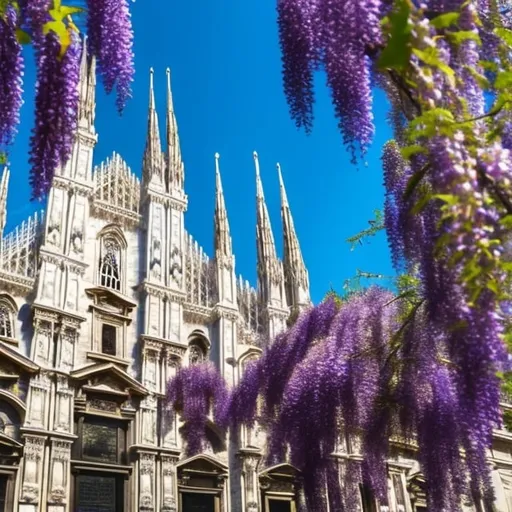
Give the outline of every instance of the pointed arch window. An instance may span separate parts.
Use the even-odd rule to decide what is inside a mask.
[[[0,300],[0,337],[9,338],[14,338],[14,311],[11,305],[3,301]]]
[[[99,281],[100,285],[117,291],[121,291],[121,246],[115,238],[108,237],[108,238],[103,239],[99,269]]]

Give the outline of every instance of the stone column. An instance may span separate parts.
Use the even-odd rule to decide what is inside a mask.
[[[64,512],[69,507],[70,473],[70,469],[71,449],[72,441],[52,439],[51,442],[50,467],[49,477],[48,512]]]
[[[245,512],[257,512],[261,510],[261,505],[259,502],[259,487],[257,469],[261,458],[260,454],[254,453],[255,454],[242,455],[243,459],[243,487],[245,508]]]
[[[161,495],[162,497],[161,512],[177,512],[177,488],[176,465],[178,461],[178,457],[172,456],[162,455],[161,460]]]
[[[41,497],[41,488],[43,477],[43,467],[45,448],[45,438],[40,436],[25,435],[24,461],[20,499],[20,511],[27,512],[35,512],[38,508]]]
[[[156,456],[152,453],[141,452],[139,462],[139,510],[142,512],[153,512],[155,509],[155,498],[156,494],[155,477]]]

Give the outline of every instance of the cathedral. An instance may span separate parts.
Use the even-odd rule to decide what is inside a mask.
[[[257,289],[235,274],[235,264],[217,154],[214,224],[214,253],[211,260],[185,229],[184,216],[188,201],[184,187],[185,177],[170,82],[167,71],[166,141],[161,141],[153,91],[153,72],[150,76],[148,127],[141,182],[117,153],[93,169],[93,153],[97,138],[95,127],[95,65],[84,52],[81,63],[79,120],[72,155],[66,166],[56,172],[45,213],[34,215],[8,234],[2,233],[6,222],[9,170],[3,171],[0,190],[0,512],[295,512],[298,470],[286,462],[268,468],[263,460],[264,434],[258,427],[240,432],[236,439],[227,439],[212,421],[208,426],[209,450],[193,457],[185,457],[179,419],[169,416],[165,400],[166,384],[181,365],[191,365],[206,360],[213,361],[230,386],[236,384],[248,362],[262,354],[262,340],[271,338],[310,303],[308,274],[300,250],[280,170],[284,256],[278,259],[255,152],[257,227]],[[426,512],[424,480],[415,458],[415,447],[395,440],[389,464],[389,506],[380,506],[361,488],[360,512]],[[496,431],[494,446],[489,455],[496,492],[495,511],[512,512],[512,433]],[[341,440],[333,456],[340,464],[360,456],[357,439]]]

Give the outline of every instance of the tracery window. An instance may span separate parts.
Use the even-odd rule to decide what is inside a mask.
[[[109,288],[119,291],[121,290],[121,270],[120,266],[121,260],[121,246],[117,240],[109,237],[104,239],[102,242],[102,248],[99,269],[100,285]]]
[[[13,328],[13,312],[12,308],[8,305],[0,301],[0,337],[12,338],[14,337]]]

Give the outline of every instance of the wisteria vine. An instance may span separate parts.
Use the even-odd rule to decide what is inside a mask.
[[[107,93],[117,88],[117,108],[121,113],[131,93],[131,85],[134,76],[133,53],[133,33],[127,0],[88,0],[86,9],[62,4],[61,0],[7,0],[0,3],[0,153],[4,162],[16,133],[23,101],[23,72],[24,66],[22,44],[32,45],[35,53],[36,69],[35,121],[30,144],[30,180],[33,198],[42,200],[48,192],[56,169],[65,165],[70,156],[76,129],[79,104],[80,59],[85,48],[77,26],[71,16],[79,18],[85,15],[89,39],[88,57],[97,59],[99,73],[103,80]]]
[[[269,430],[268,457],[282,458],[288,448],[292,462],[304,471],[304,488],[309,510],[347,509],[351,493],[333,484],[361,479],[381,502],[387,501],[386,464],[392,434],[416,441],[427,484],[428,509],[437,512],[460,510],[462,499],[492,501],[493,493],[486,454],[494,430],[500,423],[500,374],[511,369],[504,340],[511,342],[504,313],[510,303],[512,204],[510,191],[512,167],[512,77],[511,70],[512,40],[510,6],[504,2],[445,0],[370,0],[278,0],[278,11],[285,91],[295,123],[310,130],[313,123],[313,77],[316,70],[324,69],[343,138],[355,160],[363,156],[374,135],[372,86],[381,87],[389,97],[395,139],[384,146],[383,163],[386,194],[384,222],[395,268],[415,285],[392,299],[384,290],[373,289],[344,301],[331,323],[328,334],[296,334],[316,309],[305,313],[291,329],[277,338],[259,362],[248,369],[233,397],[232,413],[235,424],[251,424],[258,418]],[[344,469],[349,473],[342,480],[331,457],[341,436],[361,439],[363,460]],[[309,348],[294,359],[269,387],[271,355],[278,361],[288,344],[293,347],[296,339]],[[257,397],[263,397],[264,405],[256,409]]]
[[[206,448],[208,442],[207,427],[209,422],[225,430],[228,424],[229,393],[225,382],[213,364],[209,363],[202,363],[180,368],[174,377],[170,379],[167,385],[167,393],[166,397],[169,409],[169,420],[174,421],[175,414],[179,414],[183,423],[182,432],[186,445],[186,453],[190,456],[196,455]]]

